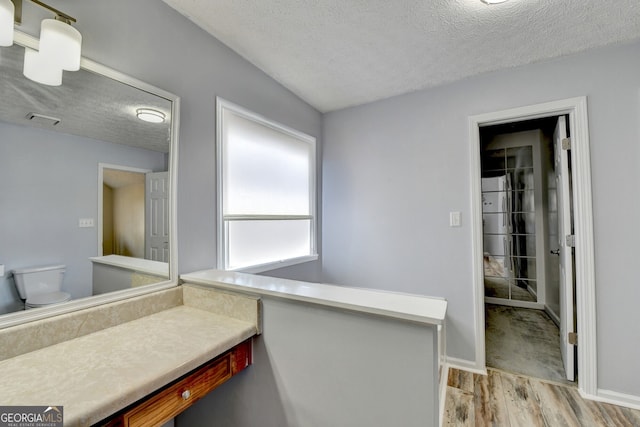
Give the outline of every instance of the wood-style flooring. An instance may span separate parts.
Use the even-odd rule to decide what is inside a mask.
[[[451,368],[449,372],[443,426],[496,426],[500,427],[519,426],[533,427],[538,426],[561,427],[568,426],[582,427],[595,426],[619,426],[623,427],[640,426],[640,411],[609,404],[586,400],[581,397],[575,387],[513,374],[489,368],[487,376]]]

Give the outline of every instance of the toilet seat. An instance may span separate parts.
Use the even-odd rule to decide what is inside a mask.
[[[25,303],[25,308],[36,308],[48,306],[55,304],[57,304],[71,300],[71,294],[64,292],[53,292],[49,293],[39,294],[28,299]]]

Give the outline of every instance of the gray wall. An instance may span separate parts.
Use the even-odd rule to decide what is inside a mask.
[[[249,426],[272,427],[336,426],[371,427],[404,426],[426,427],[438,425],[437,360],[435,327],[431,327],[299,303],[267,298],[263,300],[263,335],[254,340],[254,365],[208,395],[176,419],[178,426],[213,426],[238,427]]]
[[[97,221],[98,167],[99,162],[156,170],[165,170],[165,154],[117,144],[0,122],[0,249],[0,262],[8,270],[38,265],[63,264],[67,266],[63,287],[74,299],[92,295],[92,278],[90,256],[96,256],[98,247],[97,228],[78,228],[79,218],[92,218]],[[23,308],[12,279],[8,274],[0,279],[0,314]]]
[[[470,217],[469,131],[468,116],[477,114],[583,95],[588,95],[594,206],[597,303],[598,387],[640,396],[640,349],[636,339],[640,334],[640,316],[637,308],[640,294],[635,268],[640,238],[640,195],[634,189],[640,181],[639,131],[640,43],[593,51],[575,56],[479,76],[449,85],[327,114],[324,126],[323,188],[324,194],[323,272],[325,281],[441,296],[448,300],[447,352],[450,356],[470,360],[475,358]],[[462,210],[462,228],[448,228],[449,210]]]
[[[51,4],[78,19],[76,27],[83,35],[83,54],[89,58],[175,94],[181,97],[181,111],[178,190],[179,272],[183,273],[216,266],[215,97],[219,96],[286,125],[316,137],[321,146],[321,114],[217,40],[203,31],[159,0],[115,0],[106,2],[97,0],[51,0]],[[283,276],[308,279],[319,278],[320,270],[319,261],[279,272]],[[23,30],[37,35],[39,22],[33,15],[48,16],[30,3],[26,1]]]

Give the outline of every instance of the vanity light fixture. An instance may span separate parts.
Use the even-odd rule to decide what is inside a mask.
[[[25,47],[25,51],[23,72],[24,76],[31,80],[45,85],[54,86],[60,86],[62,83],[62,78],[63,70],[56,66],[52,66],[47,62],[45,57],[35,50]]]
[[[26,47],[23,74],[28,78],[42,84],[54,86],[59,86],[62,82],[62,70],[75,71],[80,69],[82,36],[79,31],[70,26],[76,19],[38,0],[29,1],[54,13],[55,19],[44,19],[41,24],[41,31],[38,51]],[[14,23],[21,24],[22,20],[22,0],[0,0],[0,46],[11,46],[13,42]]]
[[[13,44],[14,32],[14,24],[15,8],[14,3],[10,0],[0,0],[0,46],[10,46]]]
[[[162,123],[165,121],[166,115],[159,111],[153,109],[147,108],[140,108],[136,110],[137,118],[144,121],[154,123]]]
[[[48,63],[53,67],[57,67],[63,70],[76,71],[80,69],[81,49],[82,37],[78,30],[72,27],[66,19],[61,20],[59,15],[54,19],[44,19],[41,24],[41,28],[39,48],[39,53],[44,59]]]
[[[503,3],[507,2],[509,0],[480,0],[484,3],[488,5],[491,5]]]

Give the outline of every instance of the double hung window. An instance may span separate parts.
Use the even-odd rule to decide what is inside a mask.
[[[218,97],[217,108],[218,227],[219,236],[218,263],[220,269],[257,272],[316,259],[316,223],[315,200],[316,143],[315,138],[269,120]]]

